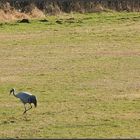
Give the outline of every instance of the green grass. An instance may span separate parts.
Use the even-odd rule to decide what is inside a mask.
[[[38,19],[32,20],[30,24],[18,23],[15,21],[8,23],[0,23],[0,99],[1,103],[0,108],[0,138],[140,138],[140,78],[140,18],[139,13],[122,13],[112,12],[114,13],[66,14],[55,16],[46,17],[47,23],[42,22]],[[24,108],[21,102],[13,96],[9,96],[9,91],[13,86],[19,91],[28,91],[36,95],[38,99],[38,107],[27,112],[27,119],[22,115]],[[60,20],[61,24],[56,23],[56,20]]]

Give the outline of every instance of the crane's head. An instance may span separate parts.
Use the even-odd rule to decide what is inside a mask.
[[[14,94],[15,90],[13,87],[10,91],[10,95],[13,91]]]

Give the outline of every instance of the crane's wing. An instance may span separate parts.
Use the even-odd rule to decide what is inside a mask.
[[[32,97],[32,94],[27,92],[20,92],[16,94],[16,97],[20,98],[20,100],[24,103],[28,103],[28,99],[29,99],[31,95]]]

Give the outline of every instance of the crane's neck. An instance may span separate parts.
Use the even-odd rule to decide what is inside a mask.
[[[16,95],[16,91],[14,90],[13,89],[13,94],[16,98],[17,96]]]

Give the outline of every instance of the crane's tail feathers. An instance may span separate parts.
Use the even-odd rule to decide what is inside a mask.
[[[30,103],[33,103],[36,108],[37,106],[37,100],[35,96],[33,94],[30,98]]]
[[[37,99],[34,104],[35,107],[37,107]]]
[[[34,106],[37,107],[37,100],[35,96],[34,97]]]

